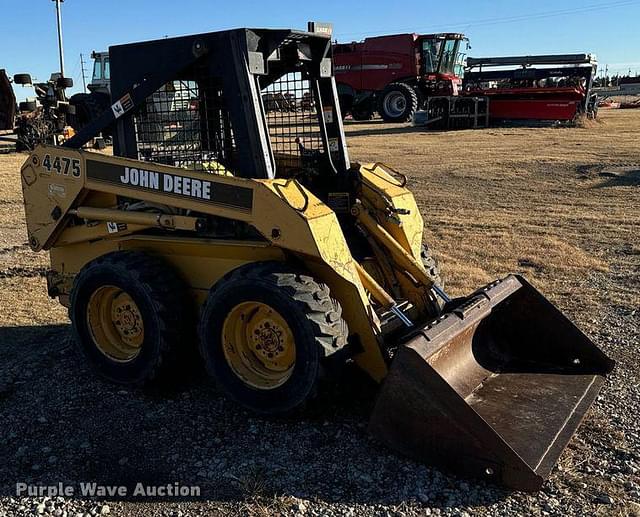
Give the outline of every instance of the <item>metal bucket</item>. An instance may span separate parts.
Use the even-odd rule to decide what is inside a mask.
[[[370,423],[372,434],[395,450],[409,457],[438,465],[470,477],[480,477],[520,490],[537,490],[547,477],[592,403],[614,364],[574,325],[522,277],[510,276],[482,289],[461,305],[411,336],[398,350],[379,395]]]

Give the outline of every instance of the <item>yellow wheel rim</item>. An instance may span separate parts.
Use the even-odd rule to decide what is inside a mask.
[[[136,304],[129,294],[117,286],[102,286],[91,295],[87,308],[87,320],[89,329],[94,342],[101,353],[113,360],[121,362],[128,362],[136,358],[140,352],[144,341],[144,325],[141,312]]]
[[[233,308],[224,321],[222,332],[224,355],[229,366],[242,381],[255,388],[265,390],[272,389],[282,385],[290,378],[295,364],[296,352],[293,334],[288,324],[278,311],[268,305],[258,302],[244,302]]]

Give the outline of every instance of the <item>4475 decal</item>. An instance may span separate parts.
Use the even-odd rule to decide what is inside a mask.
[[[54,172],[60,175],[66,176],[70,175],[75,178],[79,178],[81,175],[80,159],[76,159],[54,156],[54,157],[46,153],[43,160],[42,165],[48,172]]]

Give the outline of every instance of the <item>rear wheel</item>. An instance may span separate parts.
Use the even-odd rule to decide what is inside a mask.
[[[343,119],[352,111],[353,101],[353,95],[341,94],[339,97],[339,103],[341,112]]]
[[[314,395],[322,359],[341,349],[346,343],[348,334],[339,303],[330,296],[328,287],[305,274],[278,263],[258,263],[239,268],[222,279],[212,288],[202,313],[200,327],[200,348],[208,371],[229,396],[248,409],[262,414],[278,414],[298,408]]]
[[[404,83],[392,83],[385,88],[379,97],[378,104],[378,111],[384,120],[388,122],[406,122],[411,120],[418,107],[418,97],[416,92],[413,87]]]
[[[372,120],[373,114],[370,109],[357,107],[352,109],[352,118],[357,121],[363,121]]]
[[[178,353],[184,351],[190,334],[188,302],[185,288],[170,267],[155,258],[139,252],[115,252],[94,260],[85,266],[76,277],[71,295],[70,317],[76,346],[100,375],[116,383],[136,385],[152,380],[174,368]]]

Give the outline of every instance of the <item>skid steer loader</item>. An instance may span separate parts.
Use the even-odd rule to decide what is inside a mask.
[[[50,251],[49,294],[68,307],[76,345],[101,376],[118,383],[138,384],[173,372],[177,360],[196,341],[206,367],[227,394],[243,406],[261,414],[277,414],[299,408],[313,394],[323,361],[351,359],[381,386],[369,428],[373,434],[396,451],[471,476],[477,476],[523,490],[539,489],[594,399],[614,363],[522,277],[510,275],[462,299],[450,300],[442,289],[435,264],[423,242],[423,222],[404,176],[383,163],[358,165],[349,161],[333,72],[330,35],[323,31],[241,29],[110,47],[112,107],[60,147],[39,145],[21,169],[29,242],[32,249]],[[81,150],[82,146],[105,127],[114,123],[114,157]],[[182,102],[167,103],[163,112],[155,94],[170,85]],[[264,98],[287,98],[281,109],[265,110]]]

